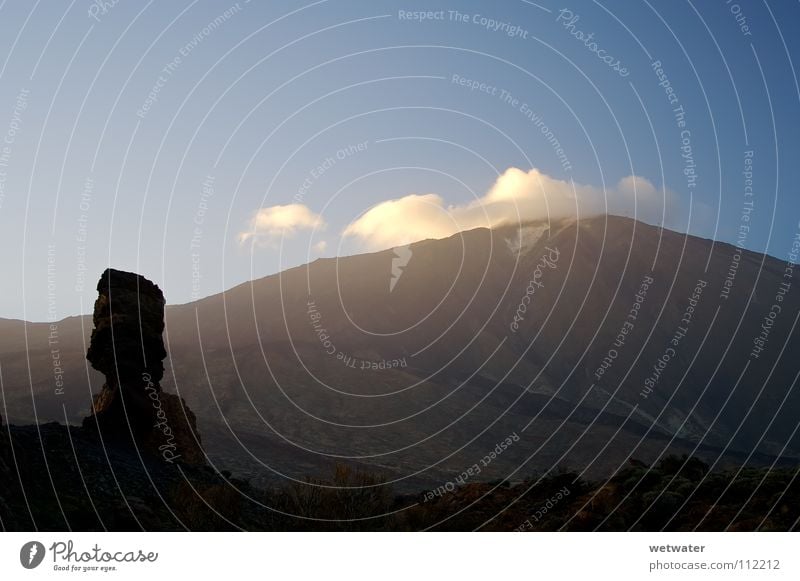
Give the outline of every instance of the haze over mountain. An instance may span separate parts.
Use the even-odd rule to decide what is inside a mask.
[[[800,347],[793,329],[800,311],[800,298],[792,283],[792,265],[775,258],[650,226],[627,218],[606,217],[473,230],[384,252],[316,261],[189,304],[167,307],[164,339],[168,354],[162,387],[183,397],[195,413],[206,450],[216,465],[262,484],[319,473],[336,461],[364,465],[386,472],[399,490],[416,490],[444,484],[476,464],[475,480],[512,479],[565,466],[596,477],[608,476],[632,457],[650,462],[667,453],[689,453],[722,465],[796,463],[800,454],[797,432],[800,397],[794,388],[800,367],[791,355]],[[12,423],[81,421],[104,380],[84,360],[92,325],[89,317],[71,317],[53,325],[0,319],[0,358],[4,417]]]

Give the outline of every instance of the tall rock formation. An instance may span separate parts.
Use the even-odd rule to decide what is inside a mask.
[[[107,269],[100,278],[97,288],[99,295],[95,303],[93,318],[94,327],[87,358],[93,367],[105,375],[106,381],[100,393],[94,397],[92,415],[84,419],[84,427],[98,430],[103,437],[118,440],[132,440],[141,450],[162,456],[169,464],[178,461],[197,464],[204,462],[195,416],[182,399],[162,391],[160,384],[164,371],[163,363],[166,353],[163,341],[165,300],[162,291],[152,282],[137,274],[111,269]]]

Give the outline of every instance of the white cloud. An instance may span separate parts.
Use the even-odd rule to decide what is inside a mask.
[[[468,204],[447,206],[438,194],[411,195],[383,202],[373,207],[345,228],[343,236],[357,238],[368,249],[380,249],[402,245],[428,238],[443,238],[465,230],[481,227],[495,227],[509,223],[525,222],[545,218],[586,217],[603,213],[625,215],[655,223],[664,223],[674,227],[680,210],[677,196],[669,190],[662,191],[644,177],[629,176],[622,179],[612,188],[605,189],[550,177],[534,168],[526,172],[512,167],[499,176],[488,192],[482,197]]]
[[[321,240],[314,245],[313,248],[314,251],[320,254],[325,252],[327,248],[327,243],[325,240]]]
[[[399,199],[382,202],[369,210],[345,229],[344,235],[357,237],[368,243],[367,246],[384,248],[406,244],[427,238],[442,238],[463,229],[454,220],[455,216],[445,208],[443,199],[435,194],[426,194],[422,195],[412,194]]]
[[[240,233],[238,238],[241,243],[251,241],[258,242],[271,241],[283,236],[291,237],[299,230],[307,229],[324,228],[325,224],[321,216],[316,214],[303,204],[290,204],[273,206],[259,209],[251,219],[248,230]]]

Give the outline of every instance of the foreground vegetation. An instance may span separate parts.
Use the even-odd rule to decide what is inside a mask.
[[[436,494],[424,490],[412,495],[396,495],[381,476],[343,465],[335,466],[330,476],[294,482],[277,489],[261,489],[204,465],[172,465],[123,447],[107,448],[83,428],[51,424],[0,428],[0,528],[6,530],[286,530],[353,531],[483,530],[490,531],[626,531],[630,530],[797,531],[800,520],[800,473],[797,467],[762,468],[750,467],[710,471],[708,466],[696,458],[668,456],[651,467],[634,460],[607,481],[591,481],[565,470],[515,482],[471,483]]]

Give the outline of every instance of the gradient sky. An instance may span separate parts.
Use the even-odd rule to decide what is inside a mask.
[[[182,303],[323,256],[361,252],[381,245],[341,233],[373,205],[415,194],[437,193],[447,210],[483,197],[507,168],[533,169],[552,180],[589,186],[615,204],[620,179],[636,175],[672,196],[668,227],[735,243],[744,206],[744,152],[753,151],[753,212],[745,247],[785,258],[800,221],[799,164],[800,93],[792,62],[800,62],[796,31],[800,10],[797,2],[528,2],[523,0],[423,2],[333,0],[314,2],[119,2],[5,0],[0,2],[0,235],[4,267],[0,287],[0,317],[43,320],[90,312],[97,278],[106,266],[139,272],[160,284],[170,303]],[[265,232],[241,241],[258,209],[300,203],[308,210],[305,223],[274,237]],[[567,169],[541,131],[520,110],[523,103],[538,114],[559,141],[570,163]],[[652,62],[659,61],[685,112],[685,129],[680,127]],[[698,181],[691,187],[684,173],[681,130],[688,129]],[[453,82],[453,74],[507,91],[518,103]],[[652,205],[641,204],[634,215],[654,224],[665,219]],[[437,10],[441,19],[420,22],[403,18],[400,13]],[[592,47],[620,61],[626,76],[602,61]],[[311,172],[329,158],[336,160],[315,176]],[[575,35],[594,33],[590,46]],[[483,17],[500,23],[493,31]]]

